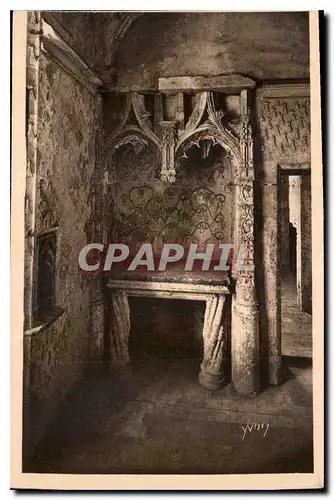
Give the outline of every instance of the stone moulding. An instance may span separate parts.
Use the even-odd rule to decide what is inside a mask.
[[[41,48],[44,53],[48,54],[56,60],[59,65],[80,83],[88,90],[91,92],[97,92],[98,88],[102,86],[102,82],[69,46],[65,43],[48,23],[42,19],[41,25],[42,31]]]
[[[250,78],[237,74],[230,74],[232,75],[208,76],[189,76],[161,77],[158,81],[158,90],[162,93],[189,91],[195,92],[211,90],[212,91],[218,91],[229,94],[238,93],[243,89],[255,87],[255,82]]]
[[[303,97],[310,98],[310,85],[307,83],[296,83],[294,84],[287,84],[265,85],[262,87],[257,89],[257,93],[260,97],[265,98],[290,98]]]

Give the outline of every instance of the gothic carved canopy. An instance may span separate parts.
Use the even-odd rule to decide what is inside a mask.
[[[155,150],[161,164],[160,175],[161,180],[167,183],[174,183],[179,173],[179,163],[182,158],[187,158],[189,149],[195,145],[201,150],[202,158],[206,156],[211,148],[218,144],[231,156],[235,165],[236,177],[253,178],[253,144],[248,97],[248,89],[240,90],[238,112],[232,112],[224,106],[224,102],[219,93],[211,91],[202,91],[192,94],[182,93],[164,94],[160,93],[146,94],[135,92],[131,92],[126,95],[125,105],[118,117],[118,123],[108,140],[102,155],[104,169],[108,170],[112,164],[115,151],[126,144],[136,149],[150,146]]]

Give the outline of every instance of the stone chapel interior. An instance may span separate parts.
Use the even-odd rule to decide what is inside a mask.
[[[285,429],[281,456],[291,456],[292,430],[300,457],[307,441],[307,457],[311,457],[312,426],[311,422],[312,296],[309,37],[308,13],[300,12],[168,12],[33,12],[27,12],[26,153],[24,327],[24,454],[27,465],[52,430],[67,413],[68,401],[86,387],[95,405],[94,416],[103,423],[110,401],[137,401],[139,392],[144,390],[150,410],[141,408],[127,439],[141,439],[145,421],[162,425],[170,408],[170,424],[182,405],[205,407],[205,423],[219,410],[211,405],[236,405],[249,419],[263,402],[263,413]],[[200,245],[229,243],[246,245],[248,262],[254,270],[237,270],[232,260],[229,272],[187,272],[178,265],[163,273],[125,272],[110,274],[84,272],[78,265],[79,250],[89,243],[124,243],[133,248],[149,242],[157,249],[165,242]],[[81,471],[78,457],[64,471]],[[296,429],[302,420],[306,436]],[[58,467],[46,462],[37,469]],[[171,459],[166,470],[175,470]],[[81,411],[82,422],[85,414],[86,402]],[[278,423],[290,417],[289,425]]]

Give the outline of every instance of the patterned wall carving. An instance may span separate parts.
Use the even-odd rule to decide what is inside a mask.
[[[85,277],[78,265],[78,255],[81,249],[86,243],[86,221],[90,218],[92,211],[92,194],[91,187],[95,165],[95,132],[98,109],[98,101],[96,96],[90,93],[46,55],[42,54],[40,59],[39,86],[40,100],[38,114],[36,209],[36,236],[58,225],[56,284],[56,305],[64,310],[63,314],[49,326],[31,335],[30,382],[32,438],[34,440],[43,433],[54,417],[57,406],[62,400],[66,392],[79,377],[89,358],[90,327],[89,308],[89,291]]]
[[[232,235],[234,190],[231,159],[220,146],[215,146],[218,156],[208,168],[197,164],[190,158],[181,160],[179,174],[175,183],[167,185],[161,180],[159,156],[155,153],[152,147],[134,147],[131,143],[118,149],[114,157],[116,175],[113,235],[114,240],[134,244],[146,241],[159,242],[194,243],[203,244],[209,241],[231,241]]]
[[[297,158],[301,156],[310,155],[310,100],[307,98],[287,98],[283,99],[262,99],[259,112],[259,127],[262,140],[262,147],[265,157],[282,158]]]
[[[107,138],[102,163],[104,171],[100,192],[104,194],[104,220],[108,229],[108,241],[122,241],[132,244],[148,241],[162,243],[166,241],[203,244],[212,241],[232,241],[233,235],[235,176],[240,175],[239,168],[243,169],[243,179],[248,177],[253,168],[252,158],[248,156],[253,143],[246,144],[245,138],[249,133],[249,122],[245,123],[245,132],[243,125],[244,117],[233,115],[234,128],[230,126],[231,116],[228,102],[213,92],[200,92],[192,102],[192,110],[187,120],[179,119],[184,111],[178,105],[184,101],[181,92],[175,100],[158,94],[154,96],[155,107],[149,108],[143,95],[134,92],[128,95],[124,102],[124,109],[112,134]],[[158,104],[167,100],[168,112],[162,111]]]

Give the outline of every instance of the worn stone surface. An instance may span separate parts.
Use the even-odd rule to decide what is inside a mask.
[[[98,361],[103,361],[103,358],[105,350],[104,327],[104,312],[105,306],[104,301],[100,301],[96,302],[93,302],[90,307],[91,326],[90,339],[90,359]]]
[[[82,12],[78,11],[74,12],[58,11],[42,11],[41,14],[43,18],[49,23],[69,47],[92,69],[95,65],[98,56],[96,43],[98,35],[94,21],[95,17],[92,12]]]
[[[149,241],[158,243],[169,242],[184,244],[196,243],[204,245],[209,242],[230,242],[232,230],[233,198],[234,189],[231,165],[223,150],[211,166],[196,170],[196,159],[183,162],[178,181],[172,186],[164,184],[160,179],[160,165],[155,155],[144,147],[139,151],[130,146],[119,151],[115,157],[116,173],[113,229],[114,229],[113,241],[124,242],[133,245]]]
[[[308,313],[312,313],[312,229],[311,225],[312,217],[311,192],[311,175],[303,175],[301,179],[301,215],[302,213],[301,222],[301,300],[302,310]]]
[[[278,265],[278,212],[279,208],[277,176],[278,165],[295,164],[296,167],[310,161],[310,103],[309,98],[261,99],[259,94],[256,105],[257,111],[256,164],[256,175],[259,186],[259,195],[256,206],[255,218],[260,221],[257,248],[259,259],[257,265],[262,268],[257,270],[258,280],[258,288],[261,316],[261,348],[263,363],[269,371],[268,378],[271,383],[278,383],[280,379],[280,315]]]
[[[71,12],[45,11],[42,16],[47,20],[69,45],[95,71],[108,86],[118,86],[128,89],[157,87],[159,77],[180,76],[211,76],[238,73],[258,79],[268,79],[309,78],[308,19],[308,12],[243,12],[217,13],[213,12],[165,13],[115,12]]]
[[[299,364],[286,366],[284,372],[284,384],[279,387],[272,387],[254,397],[240,398],[231,389],[230,384],[214,394],[198,384],[199,359],[190,356],[188,351],[188,358],[170,359],[151,353],[144,363],[140,358],[125,370],[112,376],[108,373],[87,377],[72,392],[48,438],[36,452],[34,460],[25,464],[24,472],[93,474],[131,473],[192,474],[312,472],[313,468],[312,425],[312,368],[308,365]],[[262,423],[269,424],[267,434],[258,430]],[[246,424],[257,426],[243,437]]]
[[[43,16],[63,38],[96,72],[107,85],[115,85],[118,73],[118,84],[128,88],[156,86],[158,76],[213,75],[237,72],[258,78],[309,78],[307,13],[174,13],[100,12],[96,13],[86,12],[52,12],[43,12]],[[275,50],[278,43],[282,51]]]
[[[68,389],[79,377],[88,360],[89,346],[89,291],[86,278],[78,266],[78,253],[86,243],[85,224],[92,211],[92,202],[90,186],[95,164],[95,129],[97,105],[95,96],[89,93],[66,73],[52,60],[43,55],[40,60],[38,133],[36,215],[36,234],[48,231],[58,225],[56,285],[56,305],[64,310],[63,315],[54,323],[33,336],[31,343],[31,377],[30,390],[32,402],[31,411],[32,439],[40,437],[46,427],[55,416],[54,411]]]
[[[281,288],[282,306],[282,327],[281,331],[282,337],[282,352],[283,356],[299,356],[303,358],[312,358],[312,315],[302,311],[300,306],[297,302],[296,285],[294,277],[287,273],[282,278]]]
[[[279,163],[301,163],[310,161],[310,98],[303,98],[269,99],[261,99],[258,103],[258,120],[264,158],[275,159]]]
[[[40,29],[41,21],[39,13],[31,10],[27,15],[27,31],[26,78],[27,128],[26,132],[27,138],[27,147],[26,151],[27,159],[26,179],[25,202],[25,251],[24,274],[24,328],[31,328],[33,322],[34,296],[33,287],[34,271],[35,249],[35,224],[37,171],[38,117],[39,95],[40,40]]]
[[[257,235],[258,243],[257,250],[257,254],[259,258],[257,262],[257,292],[260,316],[260,354],[263,367],[263,375],[272,383],[276,384],[280,382],[280,374],[281,360],[279,308],[280,304],[278,298],[279,277],[278,275],[277,216],[277,184],[263,184],[259,192],[261,197],[261,205],[257,204],[255,209],[261,211],[261,233]],[[275,163],[271,166],[275,169]]]
[[[115,85],[115,57],[119,44],[131,23],[137,18],[140,13],[132,12],[83,12],[77,11],[73,12],[65,11],[43,11],[42,16],[55,30],[61,37],[87,64],[102,80],[107,85]]]
[[[197,96],[187,96],[195,112],[188,115],[180,107],[181,93],[164,98],[137,95],[137,108],[128,108],[128,124],[135,132],[108,159],[108,169],[93,168],[102,159],[97,156],[124,118],[125,97],[105,96],[104,133],[98,128],[99,99],[85,90],[53,61],[42,55],[40,63],[37,154],[36,213],[28,198],[25,211],[36,214],[36,234],[59,226],[57,282],[57,304],[65,310],[55,323],[31,338],[31,387],[34,433],[39,436],[54,416],[58,402],[79,376],[88,360],[89,347],[100,356],[103,333],[101,326],[103,316],[102,301],[91,307],[87,283],[77,265],[78,253],[87,240],[103,241],[104,237],[136,244],[146,241],[166,241],[207,243],[212,239],[230,243],[244,224],[242,240],[247,243],[251,258],[255,260],[256,274],[239,281],[234,321],[236,336],[234,344],[235,384],[252,393],[257,387],[257,359],[259,352],[266,379],[276,384],[281,380],[281,352],[278,265],[278,226],[277,165],[310,162],[310,122],[308,97],[264,99],[258,93],[250,122],[240,123],[239,95],[228,96],[222,108],[211,113],[211,130],[227,125],[224,137],[242,149],[239,165],[232,164],[220,145],[214,144],[220,151],[212,163],[198,170],[198,156],[192,156],[190,147],[178,173],[169,163],[174,144],[208,120],[207,102],[202,108]],[[122,89],[157,88],[158,78],[173,76],[213,76],[240,73],[257,79],[309,78],[307,13],[149,13],[132,17],[125,13],[55,13],[49,21],[70,46],[113,87],[119,85]],[[162,329],[166,338],[172,310],[168,308],[156,318],[154,309],[151,315],[153,329]],[[255,162],[250,155],[252,148],[243,141],[242,126],[255,128]],[[194,325],[194,317],[203,321],[203,311],[194,307],[188,326]],[[166,158],[161,176],[160,139]],[[256,327],[256,301],[260,310],[260,331]],[[161,121],[168,121],[167,134],[162,133]],[[243,178],[235,190],[235,172]],[[145,100],[155,109],[155,115],[149,113]],[[195,136],[195,148],[199,149],[201,136]],[[36,50],[28,54],[36,63]],[[132,315],[140,320],[139,307]],[[166,185],[163,181],[175,181],[174,185]],[[90,327],[95,340],[89,339]],[[30,134],[32,144],[37,138]]]
[[[148,88],[156,85],[156,80],[162,76],[182,76],[213,75],[238,73],[258,79],[291,78],[309,78],[308,43],[308,13],[205,13],[191,13],[146,13],[138,18],[127,31],[117,54],[117,85],[122,88]]]

